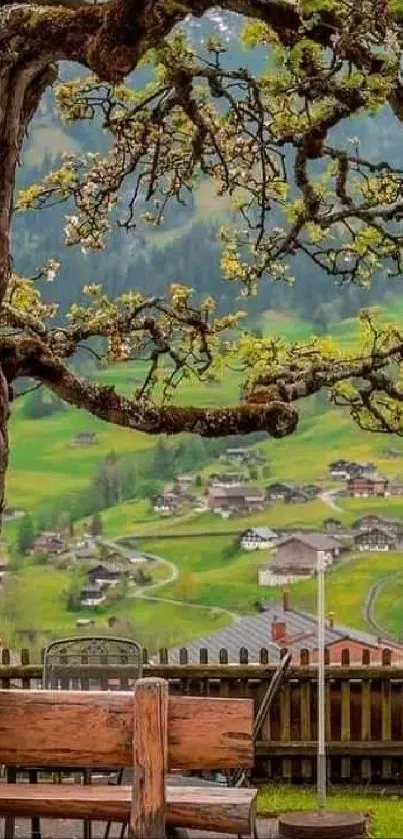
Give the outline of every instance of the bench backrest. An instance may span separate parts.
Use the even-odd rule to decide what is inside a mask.
[[[166,772],[168,768],[193,769],[229,768],[253,765],[252,735],[253,705],[250,700],[224,699],[197,697],[168,697],[168,682],[161,679],[139,679],[133,692],[17,691],[0,690],[0,763],[22,765],[72,767],[131,767],[133,771],[129,832],[131,839],[165,839]],[[196,814],[198,805],[196,799],[194,805]]]
[[[133,747],[139,735],[143,736],[142,728],[149,714],[167,715],[167,753],[164,759],[170,769],[200,769],[244,767],[253,765],[252,727],[253,723],[253,704],[251,700],[168,696],[167,691],[153,691],[152,687],[165,686],[163,680],[146,679],[138,681],[134,692],[97,692],[34,690],[0,690],[0,763],[8,765],[66,766],[128,767],[133,766]]]

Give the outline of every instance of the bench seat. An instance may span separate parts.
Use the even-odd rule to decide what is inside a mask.
[[[129,822],[132,791],[131,786],[120,786],[108,785],[90,786],[16,783],[18,784],[0,784],[0,815],[10,815],[22,817],[37,816],[41,817],[97,820]],[[249,835],[253,833],[255,817],[256,790],[221,787],[193,786],[186,787],[166,786],[166,823],[173,826],[216,832]]]

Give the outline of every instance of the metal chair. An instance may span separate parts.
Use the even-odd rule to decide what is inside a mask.
[[[137,642],[130,639],[105,635],[88,635],[67,637],[53,641],[45,649],[43,662],[42,685],[43,689],[64,690],[129,690],[137,679],[141,678],[143,666],[143,649]],[[32,839],[41,839],[40,820],[36,818],[32,820]],[[108,774],[110,783],[122,784],[123,770]],[[83,767],[82,776],[85,785],[90,785],[93,767]],[[7,832],[6,839],[14,839],[14,820],[7,819]],[[84,839],[91,839],[91,822],[85,821],[83,833]],[[35,768],[29,767],[30,782],[37,783],[37,773]],[[105,839],[109,837],[111,822],[106,825]],[[53,771],[58,774],[60,782],[62,777],[56,766]]]
[[[121,637],[90,635],[60,639],[49,644],[44,653],[43,670],[43,687],[48,689],[81,690],[93,690],[130,689],[136,680],[142,677],[142,648],[137,642]],[[123,779],[123,769],[111,774],[108,779],[111,784],[113,776],[116,784],[121,784]],[[91,782],[92,768],[84,768],[83,773],[84,784],[88,786]],[[91,839],[91,822],[84,822],[84,839]],[[109,837],[111,822],[107,822],[105,839]],[[129,672],[122,675],[121,666],[127,667]],[[123,824],[121,834],[123,836],[125,826]]]

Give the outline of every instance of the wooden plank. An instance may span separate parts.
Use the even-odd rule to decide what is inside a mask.
[[[392,741],[388,742],[376,741],[371,741],[367,743],[360,741],[349,742],[331,741],[326,744],[326,750],[330,755],[356,757],[363,756],[370,757],[400,757],[403,753],[403,741]],[[317,753],[317,741],[295,741],[288,743],[282,743],[278,741],[257,741],[255,748],[257,756],[277,757],[292,756],[308,756],[315,757]]]
[[[210,664],[206,665],[194,664],[189,665],[157,663],[152,665],[146,664],[143,671],[143,676],[155,676],[168,679],[195,678],[195,679],[210,678],[218,679],[228,677],[228,668],[222,659],[220,664]],[[335,679],[382,680],[388,678],[395,680],[403,680],[403,668],[397,665],[387,666],[373,665],[367,666],[353,664],[348,667],[337,665],[326,666],[325,673],[327,679]],[[256,664],[251,663],[247,665],[231,664],[231,679],[246,678],[254,679],[269,678],[273,675],[276,669],[276,665]],[[42,669],[41,664],[13,665],[4,665],[0,666],[0,678],[21,679],[25,676],[31,680],[41,679]],[[317,665],[305,666],[298,665],[289,667],[287,674],[287,679],[312,680],[317,678]],[[126,669],[126,665],[108,665],[107,669],[108,675],[119,675],[120,668]],[[130,666],[128,670],[129,677],[135,678],[138,674],[137,668]],[[89,673],[92,666],[99,671],[99,665],[89,665],[85,668]],[[80,669],[76,666],[75,673]]]
[[[351,735],[351,700],[350,681],[343,681],[341,684],[341,740],[344,742],[349,742]],[[341,779],[344,780],[349,779],[351,775],[351,768],[350,759],[347,757],[343,757],[341,761]],[[349,651],[343,650],[341,655],[347,657],[345,654]]]
[[[381,691],[381,720],[382,730],[381,732],[382,740],[388,742],[392,739],[391,708],[391,685],[390,680],[382,682]],[[382,762],[382,777],[389,780],[392,776],[392,766],[390,758],[384,758]],[[384,652],[390,652],[385,650]]]
[[[371,737],[371,682],[363,682],[361,686],[361,736],[363,741],[369,742]],[[361,762],[361,774],[363,780],[369,780],[371,777],[371,762],[370,758],[363,758]]]
[[[254,763],[254,751],[251,737],[254,717],[253,699],[235,699],[212,697],[170,697],[169,702],[168,734],[169,752],[169,769],[188,769],[252,767]]]
[[[290,684],[286,683],[280,690],[280,737],[282,742],[289,742],[291,739],[291,691]],[[292,775],[292,762],[288,759],[284,759],[282,762],[282,767],[281,771],[282,777],[286,782],[291,781]]]
[[[129,692],[7,690],[0,692],[0,762],[9,765],[71,766],[128,767],[132,765],[133,695]],[[253,702],[249,699],[228,699],[212,697],[183,697],[169,696],[168,754],[169,768],[194,769],[252,767],[254,758],[251,735],[253,723]]]
[[[300,734],[301,740],[308,741],[312,738],[311,721],[311,682],[305,682],[299,685],[300,691]],[[302,759],[301,772],[303,780],[310,780],[312,775],[312,762],[308,759]]]
[[[166,821],[165,804],[165,777],[168,767],[168,684],[165,680],[148,678],[139,680],[135,686],[134,695],[133,765],[133,779],[132,802],[129,826],[129,838],[134,839],[165,839],[165,825]]]
[[[96,819],[127,822],[130,816],[132,789],[128,786],[99,786],[93,785],[88,787],[47,784],[41,784],[34,787],[24,783],[14,785],[0,784],[0,815],[10,814],[14,816],[29,817],[33,812],[41,817],[59,818],[68,816],[75,819]],[[254,790],[219,787],[172,787],[168,785],[166,791],[166,822],[177,827],[203,829],[216,833],[233,833],[252,836],[255,814],[255,800],[256,794]]]

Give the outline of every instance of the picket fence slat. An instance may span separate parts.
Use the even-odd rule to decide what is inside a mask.
[[[403,782],[403,667],[392,664],[391,650],[382,650],[381,663],[375,663],[373,655],[368,649],[363,651],[360,664],[351,661],[349,650],[343,649],[337,664],[327,656],[326,677],[326,736],[328,744],[328,773],[333,780]],[[316,774],[317,699],[317,666],[315,655],[305,648],[299,652],[297,664],[293,661],[261,727],[257,744],[254,774],[260,780],[270,777],[287,780],[314,781]],[[258,652],[258,662],[246,648],[239,649],[236,663],[232,662],[228,650],[222,648],[213,662],[209,649],[199,649],[195,658],[194,653],[183,646],[175,657],[165,648],[154,656],[148,651],[143,652],[144,674],[164,677],[169,681],[171,692],[176,694],[230,697],[251,697],[258,709],[277,667],[277,663],[271,663],[268,650],[262,647]],[[41,685],[42,661],[32,662],[28,649],[12,652],[4,648],[1,653],[0,682],[2,688],[36,688]],[[95,668],[102,679],[102,687],[108,689],[111,679],[123,690],[129,689],[136,675],[124,659],[112,665],[106,659]],[[82,690],[89,687],[88,664],[83,660],[83,676],[77,676]],[[60,660],[60,667],[62,688],[64,661]]]

